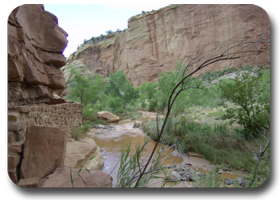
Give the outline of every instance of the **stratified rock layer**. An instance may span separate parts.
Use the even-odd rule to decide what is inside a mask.
[[[60,68],[65,65],[66,59],[62,54],[67,44],[67,33],[59,27],[57,18],[52,14],[44,10],[43,5],[22,5],[12,11],[8,19],[8,101],[9,105],[19,105],[36,103],[49,102],[54,90],[65,89],[65,80]]]
[[[89,44],[81,45],[75,53],[71,54],[67,60],[67,64],[62,70],[67,79],[69,76],[69,67],[76,67],[83,68],[86,73],[101,74],[105,77],[111,72],[122,70],[134,86],[138,86],[145,82],[156,81],[160,72],[164,73],[169,70],[174,71],[176,63],[180,60],[186,63],[198,56],[207,52],[216,45],[220,44],[220,52],[234,44],[242,42],[255,40],[265,33],[265,38],[270,35],[270,31],[269,27],[270,23],[267,13],[260,7],[253,5],[189,5],[171,5],[161,9],[132,17],[128,21],[128,29],[124,32],[113,34],[105,40],[94,44]],[[244,66],[248,64],[269,64],[270,55],[269,44],[267,49],[257,45],[257,48],[260,54],[236,60],[228,60],[211,65],[195,74],[199,75],[207,71],[220,70],[226,68]]]

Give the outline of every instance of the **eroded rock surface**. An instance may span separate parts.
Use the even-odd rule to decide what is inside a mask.
[[[180,60],[186,63],[203,53],[214,53],[212,49],[215,45],[223,43],[218,50],[214,51],[220,52],[237,43],[245,42],[257,40],[264,33],[263,39],[269,37],[270,33],[270,21],[267,13],[260,7],[253,5],[200,5],[185,4],[181,5],[171,5],[153,12],[138,15],[131,17],[128,21],[128,28],[126,31],[117,33],[98,43],[81,45],[67,60],[67,65],[62,69],[66,78],[69,78],[69,70],[72,66],[76,67],[77,63],[80,68],[84,69],[85,73],[101,74],[105,77],[111,72],[121,70],[126,73],[126,76],[134,86],[138,86],[145,82],[156,81],[160,72],[174,71],[176,63]],[[229,60],[222,62],[215,63],[200,71],[195,75],[199,75],[207,71],[220,70],[227,68],[244,66],[248,64],[269,64],[270,55],[269,42],[269,38],[264,46],[257,45],[255,50],[259,51],[258,55],[243,58],[239,60]]]
[[[60,90],[65,88],[65,80],[60,68],[65,65],[66,59],[62,54],[67,44],[67,34],[63,29],[58,26],[58,19],[52,14],[44,10],[43,5],[30,5],[26,4],[18,7],[13,10],[8,19],[8,101],[9,105],[24,105],[45,102],[49,102],[54,90]]]
[[[110,112],[106,111],[101,111],[97,113],[98,117],[104,120],[109,123],[116,122],[117,122],[121,119],[119,117],[115,115]]]
[[[98,170],[94,171],[95,170],[90,170],[90,174],[85,170],[81,170],[83,171],[79,174],[82,176],[83,180],[79,177],[74,181],[74,183],[73,187],[84,187],[82,188],[89,187],[112,187],[112,177],[108,176],[107,174],[103,172]],[[41,187],[60,188],[71,187],[72,185],[70,179],[70,167],[62,167],[56,169],[53,174],[49,175],[44,182],[43,182]],[[71,169],[73,179],[77,174],[79,169]],[[84,179],[85,183],[83,181]]]
[[[94,156],[93,160],[88,161],[85,167],[90,170],[102,170],[102,169],[104,165],[104,160],[100,152],[98,147],[93,139],[89,138],[85,137],[87,138],[84,138],[79,141],[71,140],[67,142],[66,149],[66,158],[64,164],[66,166],[68,166],[74,168],[81,168],[86,162],[90,157]]]
[[[24,146],[23,158],[21,164],[20,177],[22,179],[33,178],[40,179],[45,176],[53,172],[57,167],[61,167],[64,163],[65,153],[66,140],[67,136],[65,132],[57,128],[40,126],[29,126],[27,130]]]

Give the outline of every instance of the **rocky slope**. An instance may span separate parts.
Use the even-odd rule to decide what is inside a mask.
[[[111,72],[121,70],[125,72],[128,78],[134,86],[138,86],[145,82],[151,81],[155,82],[159,72],[164,72],[175,69],[174,67],[179,60],[186,62],[208,51],[214,46],[223,42],[219,51],[223,50],[234,44],[246,41],[251,41],[255,40],[265,32],[265,37],[269,38],[270,32],[269,28],[265,31],[270,24],[269,18],[266,12],[260,7],[253,5],[184,5],[171,5],[159,10],[138,15],[131,17],[128,21],[128,29],[123,32],[117,32],[106,36],[107,39],[97,43],[81,45],[67,60],[67,64],[62,69],[67,80],[69,77],[69,68],[73,66],[79,68],[83,69],[85,73],[101,74],[105,77]],[[270,55],[269,44],[266,48],[256,47],[259,52],[257,56],[246,57],[240,60],[229,60],[212,65],[201,71],[196,75],[198,75],[207,71],[220,70],[226,67],[237,67],[248,64],[269,64]]]

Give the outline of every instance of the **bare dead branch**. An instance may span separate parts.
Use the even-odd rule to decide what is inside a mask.
[[[256,178],[257,170],[260,163],[261,159],[263,156],[265,152],[270,145],[270,139],[264,149],[259,152],[258,157],[258,161],[256,165],[253,178],[248,187],[250,188],[251,186],[254,182]]]

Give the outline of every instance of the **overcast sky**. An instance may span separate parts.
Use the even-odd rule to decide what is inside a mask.
[[[142,13],[142,11],[151,11],[152,9],[156,10],[170,4],[44,4],[45,10],[50,12],[57,16],[58,20],[59,26],[63,29],[68,33],[68,45],[63,53],[67,57],[72,53],[77,50],[78,45],[82,44],[85,39],[89,39],[94,36],[95,37],[101,34],[105,35],[108,30],[116,31],[118,29],[122,30],[127,28],[127,22],[129,18],[135,15]]]

